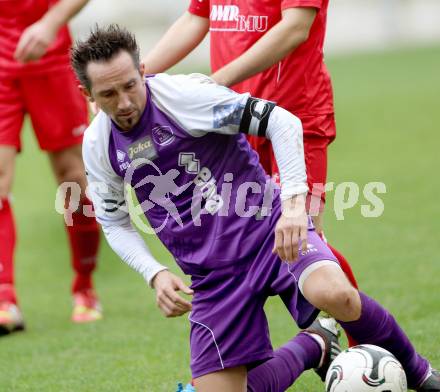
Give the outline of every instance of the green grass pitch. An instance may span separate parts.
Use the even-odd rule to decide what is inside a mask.
[[[359,204],[345,213],[345,221],[337,221],[332,210],[334,192],[329,192],[325,231],[331,243],[342,251],[352,263],[362,288],[388,307],[395,315],[422,353],[432,359],[434,365],[440,367],[440,241],[439,175],[440,115],[440,47],[384,53],[362,54],[330,58],[328,64],[333,77],[336,102],[338,138],[329,151],[329,182],[354,181],[362,186],[372,180],[386,183],[387,193],[381,196],[386,206],[382,217],[368,219],[361,216]],[[64,391],[135,391],[174,392],[177,380],[190,380],[187,317],[169,320],[162,317],[155,305],[154,294],[136,273],[119,261],[105,243],[101,247],[99,268],[95,280],[105,311],[105,319],[97,324],[78,326],[70,323],[71,302],[69,288],[72,275],[62,218],[54,210],[55,183],[51,176],[47,160],[37,149],[28,125],[24,133],[24,153],[18,158],[14,188],[14,202],[19,232],[16,266],[17,287],[28,328],[27,332],[0,339],[0,391]],[[266,305],[274,347],[294,336],[297,330],[278,298]],[[291,390],[304,392],[324,390],[315,375],[310,372],[301,377]],[[176,271],[170,256],[151,236],[147,241],[158,258]]]

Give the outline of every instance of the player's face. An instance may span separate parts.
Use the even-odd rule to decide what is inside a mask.
[[[145,108],[146,102],[146,90],[142,75],[143,73],[143,64],[139,70],[135,66],[132,58],[128,52],[123,51],[109,61],[105,62],[93,62],[87,65],[87,72],[91,85],[90,98],[95,101],[100,108],[124,131],[128,131],[134,127],[138,122]]]

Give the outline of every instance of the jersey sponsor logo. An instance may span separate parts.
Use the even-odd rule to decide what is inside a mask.
[[[223,199],[217,192],[217,181],[213,176],[210,169],[206,167],[200,168],[200,161],[195,157],[195,153],[191,152],[181,152],[179,155],[178,162],[179,166],[185,167],[186,173],[196,175],[193,181],[196,187],[196,192],[201,194],[204,204],[204,210],[213,215],[219,211],[223,205]],[[198,219],[194,219],[196,226],[201,221]]]
[[[199,171],[200,166],[200,162],[199,160],[195,158],[195,154],[192,152],[180,152],[179,155],[178,161],[178,165],[184,167],[186,172],[189,174],[197,174]]]
[[[131,161],[135,159],[144,158],[149,160],[153,160],[158,157],[156,149],[150,136],[147,136],[129,145],[128,150],[128,155]]]
[[[119,167],[121,171],[122,172],[128,169],[128,168],[130,164],[131,163],[126,160],[127,156],[126,152],[125,152],[121,150],[117,149],[116,154],[117,159],[119,164]]]
[[[213,5],[211,9],[210,18],[211,23],[210,30],[213,31],[238,32],[265,32],[268,28],[268,15],[242,15],[238,6],[234,5]]]
[[[175,138],[175,136],[171,127],[167,126],[158,126],[152,129],[152,136],[155,143],[162,146],[172,143]]]
[[[301,251],[301,255],[304,255],[302,256],[309,254],[309,253],[318,252],[318,250],[313,244],[309,243],[307,245],[307,250],[305,251]]]
[[[198,173],[193,181],[196,187],[196,192],[199,192],[202,197],[202,203],[200,203],[199,208],[193,204],[192,208],[194,224],[199,227],[200,223],[200,213],[197,213],[203,205],[203,210],[207,212],[212,215],[216,214],[222,207],[224,203],[222,196],[218,194],[217,189],[217,182],[212,173],[210,169],[206,167],[202,167]],[[193,203],[194,202],[197,198],[193,199]]]
[[[119,167],[121,171],[122,172],[126,170],[127,170],[130,165],[130,162],[127,161],[122,163],[119,166]]]
[[[240,125],[244,107],[239,103],[229,104],[218,105],[214,106],[213,111],[214,120],[213,121],[213,125],[214,129],[219,129],[227,126],[236,125],[236,126]]]

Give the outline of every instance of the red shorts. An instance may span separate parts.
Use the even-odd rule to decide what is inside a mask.
[[[325,185],[327,177],[327,147],[334,139],[336,135],[336,128],[334,114],[312,116],[303,116],[301,119],[303,127],[305,158],[308,186],[309,186],[308,207],[312,203],[313,215],[316,209],[323,210],[325,201]],[[252,146],[259,154],[261,164],[268,174],[279,179],[279,172],[273,152],[270,140],[263,138],[250,136],[249,141]]]
[[[4,77],[0,76],[0,145],[9,145],[21,150],[21,140],[20,135],[23,123],[24,115],[29,113],[33,127],[41,149],[49,151],[57,151],[74,145],[81,144],[83,135],[88,123],[87,103],[78,89],[78,83],[73,73],[69,68],[46,74]]]

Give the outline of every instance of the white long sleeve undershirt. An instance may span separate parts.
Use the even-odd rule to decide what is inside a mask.
[[[305,194],[308,190],[305,167],[301,121],[286,110],[279,107],[275,107],[270,116],[266,133],[266,137],[271,140],[274,153],[280,174],[281,192],[281,199],[286,200],[296,195]]]
[[[157,273],[167,268],[156,261],[143,239],[140,235],[130,223],[123,223],[125,224],[113,225],[101,225],[106,238],[110,246],[121,259],[134,270],[141,274],[151,287],[151,281]]]

